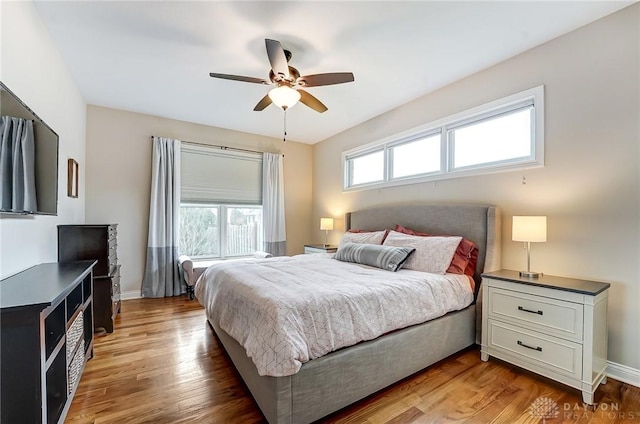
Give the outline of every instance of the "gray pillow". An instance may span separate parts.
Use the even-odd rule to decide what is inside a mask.
[[[337,251],[333,258],[345,262],[349,262],[372,266],[395,272],[401,268],[408,258],[415,250],[415,248],[409,247],[399,247],[379,245],[356,243],[346,242]]]

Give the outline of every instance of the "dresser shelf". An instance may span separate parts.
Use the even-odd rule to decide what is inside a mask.
[[[0,405],[0,423],[63,423],[79,382],[86,361],[93,356],[93,296],[92,269],[97,262],[91,260],[66,263],[47,263],[38,265],[0,281]]]

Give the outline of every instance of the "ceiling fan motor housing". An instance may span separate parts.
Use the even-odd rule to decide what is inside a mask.
[[[276,74],[270,69],[269,76],[270,80],[275,84],[281,85],[282,83],[286,83],[287,85],[292,86],[296,83],[296,81],[300,76],[299,71],[295,68],[291,66],[288,66],[289,72],[289,78],[285,78],[280,74]],[[303,85],[305,84],[300,84]]]

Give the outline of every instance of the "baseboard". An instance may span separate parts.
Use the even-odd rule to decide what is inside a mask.
[[[609,361],[607,361],[607,376],[613,379],[638,387],[640,387],[640,370],[636,369]]]
[[[121,293],[121,300],[124,300],[137,299],[142,297],[141,294],[140,290],[136,290],[134,291],[126,291]]]

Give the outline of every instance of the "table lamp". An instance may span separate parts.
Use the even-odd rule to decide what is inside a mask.
[[[324,246],[328,246],[327,242],[328,232],[328,231],[333,230],[334,226],[334,219],[332,218],[321,218],[320,223],[320,229],[325,231],[325,237]]]
[[[520,277],[537,278],[544,274],[537,272],[532,272],[530,269],[530,244],[533,242],[547,242],[547,216],[513,216],[512,227],[512,240],[526,243],[527,253],[527,271],[520,271]]]

